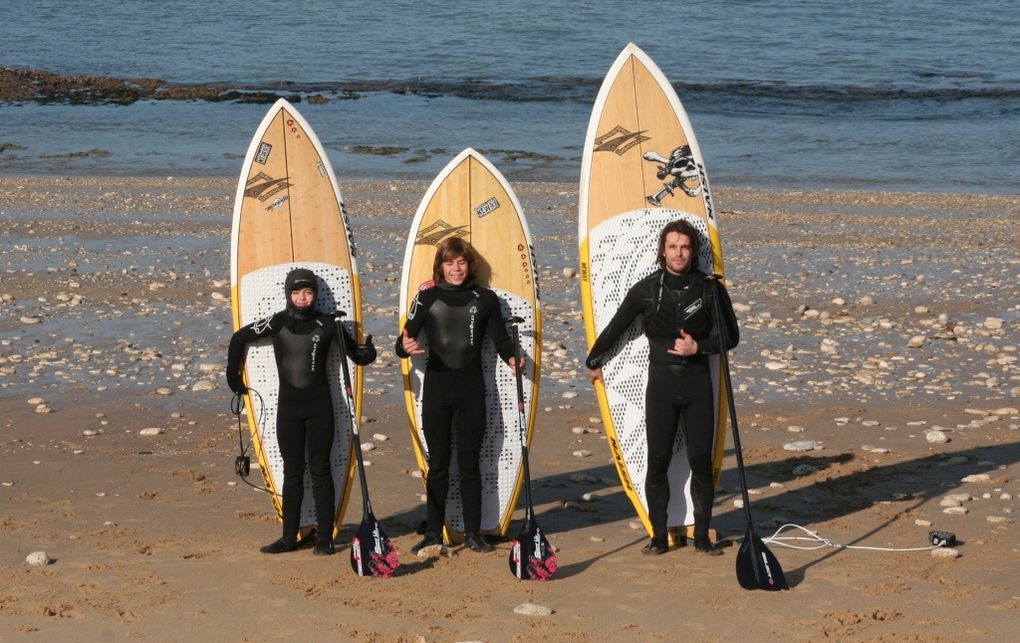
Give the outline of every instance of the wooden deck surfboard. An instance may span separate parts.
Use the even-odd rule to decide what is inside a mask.
[[[308,124],[289,102],[281,99],[271,107],[254,135],[243,164],[235,198],[231,242],[231,288],[234,330],[285,309],[284,279],[289,271],[297,267],[312,269],[320,279],[316,308],[324,312],[344,310],[346,327],[360,340],[361,304],[354,249],[340,190],[324,149]],[[253,447],[276,512],[281,516],[282,462],[276,436],[276,409],[279,383],[272,343],[267,339],[248,346],[244,380],[262,399],[249,392],[246,402]],[[337,505],[335,532],[341,524],[353,477],[351,450],[351,411],[342,387],[339,352],[334,344],[327,359],[336,426],[331,458]],[[310,478],[306,469],[301,526],[316,525]],[[356,408],[360,409],[362,372],[351,364]]]
[[[579,196],[579,247],[583,312],[588,350],[618,308],[629,288],[656,269],[656,242],[664,224],[683,217],[700,231],[704,248],[696,260],[699,270],[723,275],[721,246],[705,167],[694,133],[680,100],[660,69],[633,43],[620,53],[604,80],[594,106],[585,142]],[[603,368],[605,384],[595,387],[612,454],[623,486],[647,530],[651,533],[644,488],[647,463],[644,408],[649,346],[637,321],[613,349],[615,356]],[[671,529],[694,523],[690,492],[690,470],[678,438],[669,472],[671,494],[667,523]],[[727,408],[718,355],[711,358],[716,414],[713,477],[717,484],[722,461]]]
[[[521,345],[527,361],[523,379],[526,402],[527,436],[529,443],[533,431],[539,379],[541,347],[541,314],[532,240],[519,201],[501,173],[479,153],[469,148],[460,153],[440,172],[427,191],[412,222],[404,257],[399,306],[401,313],[399,329],[404,328],[409,304],[421,287],[432,279],[432,267],[437,243],[450,236],[460,236],[470,243],[482,258],[477,283],[493,290],[501,301],[505,318],[515,315],[526,320],[520,325]],[[515,379],[509,367],[497,355],[488,337],[483,348],[483,367],[487,397],[487,428],[481,455],[483,497],[481,530],[489,534],[504,534],[508,529],[521,487],[523,474],[518,423],[518,409]],[[421,427],[421,396],[425,364],[424,356],[401,360],[412,443],[424,480],[428,473],[427,446]],[[450,488],[447,505],[447,537],[457,542],[464,530],[455,455],[451,467]]]

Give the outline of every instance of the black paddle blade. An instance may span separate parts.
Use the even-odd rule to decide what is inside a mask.
[[[555,550],[549,543],[537,524],[529,518],[511,546],[508,562],[511,573],[518,579],[527,580],[549,580],[557,570],[557,562]]]
[[[769,591],[776,591],[788,588],[784,573],[777,559],[753,530],[749,528],[737,553],[736,562],[736,571],[739,584],[745,589],[751,590],[758,589]]]
[[[373,515],[369,513],[363,520],[351,543],[351,567],[360,576],[367,576],[387,578],[393,575],[399,564],[396,550]]]

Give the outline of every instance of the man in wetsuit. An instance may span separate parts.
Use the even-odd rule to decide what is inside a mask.
[[[410,306],[405,326],[396,343],[396,353],[401,359],[426,352],[417,340],[423,329],[428,337],[428,353],[422,398],[422,427],[428,450],[427,515],[425,537],[411,549],[414,553],[441,546],[452,453],[451,437],[454,421],[457,427],[457,452],[466,546],[476,552],[491,552],[494,547],[480,535],[482,489],[479,459],[486,426],[486,405],[481,356],[482,342],[486,334],[492,339],[499,354],[513,369],[517,369],[513,344],[508,336],[498,298],[493,291],[475,284],[476,252],[461,238],[446,238],[438,245],[433,267],[433,282],[416,295]]]
[[[710,539],[708,533],[713,504],[712,451],[714,431],[713,394],[708,355],[719,352],[719,330],[713,320],[713,309],[717,293],[722,314],[723,334],[727,351],[738,345],[738,327],[729,297],[723,285],[694,267],[694,259],[700,251],[701,239],[696,229],[686,220],[669,222],[660,233],[657,260],[661,268],[633,286],[609,323],[597,338],[586,360],[591,381],[602,380],[601,366],[612,357],[608,352],[636,318],[640,317],[650,350],[645,409],[648,462],[645,489],[653,538],[641,551],[646,554],[662,554],[668,550],[667,510],[670,494],[667,475],[677,431],[681,430],[692,475],[691,489],[694,519],[694,546],[697,551],[717,555],[723,553]]]
[[[333,408],[326,367],[328,351],[337,334],[337,326],[332,315],[314,311],[319,284],[314,273],[306,268],[289,271],[285,281],[286,309],[268,318],[250,324],[236,331],[231,338],[228,351],[227,380],[232,391],[240,395],[247,391],[241,375],[246,345],[261,338],[272,337],[279,378],[279,393],[277,413],[277,438],[284,467],[282,494],[283,531],[281,539],[259,549],[264,553],[273,554],[297,550],[301,506],[304,492],[303,480],[306,448],[317,520],[315,555],[329,555],[335,552],[332,537],[335,514],[334,496],[335,490],[331,471],[330,456],[335,430]],[[364,345],[358,345],[343,328],[346,352],[357,365],[366,365],[375,360],[376,352],[369,334]]]

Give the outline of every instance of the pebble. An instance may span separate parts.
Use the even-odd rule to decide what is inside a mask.
[[[587,433],[587,427],[572,427],[571,432],[576,435],[584,434]]]
[[[216,387],[214,383],[208,380],[200,380],[192,386],[191,390],[197,392],[202,392],[214,390]]]
[[[577,274],[575,269],[569,267],[565,267],[562,271],[563,277],[570,279],[574,278]]]
[[[590,450],[582,449],[578,449],[580,450],[575,450],[572,454],[574,457],[583,458],[591,456],[592,452]]]
[[[1013,499],[1013,495],[1008,492],[1004,492],[1000,495],[999,499],[1002,500],[1011,500]]]
[[[764,364],[764,367],[769,370],[781,370],[787,368],[787,364],[783,362],[773,361],[769,361]]]
[[[738,498],[733,500],[733,506],[736,508],[743,508],[744,506],[743,500],[740,498]]]
[[[360,447],[362,452],[368,452],[373,451],[376,447],[375,443],[369,442],[363,442]]]
[[[570,475],[570,480],[575,483],[582,484],[590,484],[597,483],[598,479],[588,474],[580,472],[575,472]]]
[[[601,537],[595,536],[590,536],[590,541],[594,543],[600,543],[605,542],[605,539]]]
[[[989,317],[984,320],[983,326],[987,329],[992,330],[997,330],[1002,329],[1004,324],[1004,320],[1000,318],[993,317]]]
[[[804,476],[812,474],[817,472],[819,470],[817,468],[811,465],[805,464],[800,464],[793,469],[792,473],[796,476]]]
[[[802,440],[798,441],[790,442],[783,445],[783,449],[789,451],[799,452],[816,450],[822,448],[819,442],[808,440]]]
[[[973,496],[967,493],[956,493],[954,494],[948,494],[945,498],[957,501],[961,503],[970,501],[975,500]]]
[[[945,444],[951,441],[947,434],[942,431],[937,430],[933,430],[926,433],[925,436],[927,442],[934,444]]]
[[[957,558],[961,555],[958,550],[954,548],[942,547],[931,549],[931,557],[939,559],[953,559]]]
[[[30,405],[36,406],[40,404],[44,404],[45,400],[40,397],[34,397],[27,400],[27,403]]]
[[[952,506],[944,508],[943,513],[954,515],[963,515],[968,513],[969,511],[966,507],[960,506]]]
[[[987,474],[981,473],[983,474],[974,474],[966,476],[960,480],[963,482],[989,482],[991,477]]]
[[[47,414],[52,412],[52,409],[45,404],[39,404],[35,409],[36,414]]]
[[[384,434],[378,433],[376,433],[372,436],[374,440],[378,441],[383,442],[388,440],[388,436]]]
[[[924,527],[928,527],[932,526],[932,522],[924,519],[915,519],[914,524],[918,526]]]
[[[805,431],[805,427],[795,425],[791,425],[786,428],[790,432],[800,433]]]
[[[168,387],[161,387],[155,390],[156,394],[165,396],[173,394],[172,393],[172,389]]]
[[[26,563],[33,566],[44,566],[49,565],[52,561],[45,551],[37,551],[29,554],[25,559]]]
[[[549,616],[553,614],[553,610],[548,607],[533,603],[527,602],[521,604],[514,608],[514,613],[522,615],[533,616]]]
[[[907,346],[910,348],[918,348],[924,345],[926,340],[926,336],[922,335],[917,335],[912,337],[908,341]]]
[[[947,497],[940,500],[940,506],[945,507],[958,507],[962,506],[962,502],[957,499]]]
[[[149,427],[151,428],[146,428],[139,431],[139,435],[148,437],[155,436],[162,434],[165,431],[161,428],[155,427]]]
[[[561,394],[561,398],[569,399],[577,398],[578,394],[576,391],[566,391]]]
[[[1010,517],[991,515],[986,518],[989,523],[994,523],[998,524],[1005,523],[1010,523],[1015,522]]]
[[[640,521],[632,520],[628,522],[628,527],[633,530],[638,530],[645,529],[643,525]]]

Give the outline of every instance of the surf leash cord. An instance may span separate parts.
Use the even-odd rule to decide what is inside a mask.
[[[235,460],[235,472],[245,484],[257,490],[267,493],[272,494],[271,490],[257,485],[248,480],[250,472],[250,457],[246,455],[251,442],[246,446],[243,441],[243,430],[241,416],[245,406],[243,393],[234,393],[231,402],[231,411],[237,418],[239,445],[239,454]],[[256,421],[256,426],[261,427],[264,419],[265,403],[258,390],[247,388],[259,402],[260,408]]]

